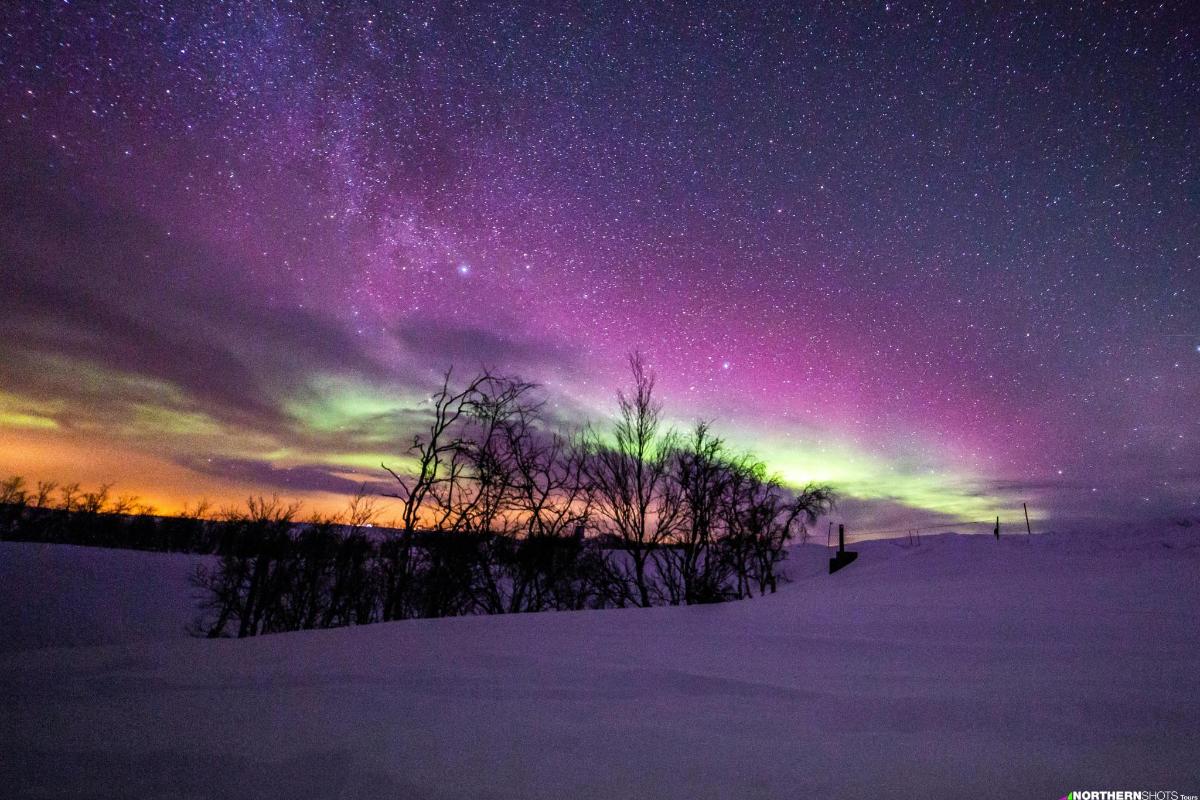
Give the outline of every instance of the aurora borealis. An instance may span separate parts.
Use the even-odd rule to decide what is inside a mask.
[[[828,480],[847,497],[841,513],[861,527],[1013,514],[1023,500],[1049,525],[1134,515],[1200,517],[1200,22],[1191,3],[1015,6],[960,4],[709,4],[656,8],[624,3],[506,5],[447,3],[337,5],[313,1],[293,4],[28,3],[0,19],[0,473],[89,482],[111,480],[168,510],[204,495],[219,501],[271,491],[326,505],[399,458],[427,392],[445,368],[511,370],[542,383],[564,425],[603,414],[624,377],[624,353],[640,348],[655,367],[672,419],[708,418],[737,446],[755,450],[790,481]]]

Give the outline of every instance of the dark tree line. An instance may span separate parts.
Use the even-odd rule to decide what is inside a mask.
[[[639,355],[630,358],[632,386],[618,394],[617,411],[609,425],[558,432],[535,385],[486,372],[456,387],[449,372],[431,400],[426,428],[411,439],[403,465],[386,466],[401,513],[391,528],[374,527],[378,512],[374,498],[359,493],[341,516],[298,521],[298,506],[275,499],[252,498],[243,510],[219,512],[213,520],[159,518],[84,502],[75,486],[68,504],[50,510],[19,483],[1,497],[3,509],[17,509],[27,536],[13,536],[8,511],[0,521],[0,536],[96,544],[150,541],[156,529],[175,546],[146,547],[217,554],[215,563],[198,569],[192,582],[200,590],[202,611],[193,628],[199,636],[242,636],[423,617],[722,602],[776,591],[789,542],[834,504],[829,487],[810,485],[799,491],[787,489],[755,457],[733,452],[704,422],[683,433],[669,428],[654,392],[655,378]],[[89,533],[95,541],[80,541],[83,532],[110,529],[125,535]]]
[[[133,495],[114,495],[112,484],[104,484],[92,491],[85,490],[77,483],[40,482],[31,486],[19,475],[0,481],[0,540],[45,542],[168,552],[217,553],[225,542],[222,523],[207,518],[212,508],[205,502],[184,509],[180,516],[157,516],[152,508]]]

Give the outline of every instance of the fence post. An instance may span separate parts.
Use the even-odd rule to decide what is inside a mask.
[[[851,551],[846,551],[844,545],[844,525],[839,523],[839,547],[834,557],[829,560],[829,573],[833,574],[855,560],[857,556],[857,552]]]

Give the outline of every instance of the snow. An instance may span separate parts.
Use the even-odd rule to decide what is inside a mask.
[[[111,644],[186,636],[186,625],[197,615],[188,579],[197,564],[206,559],[200,556],[156,553],[40,543],[0,542],[0,652],[42,647]]]
[[[423,620],[235,641],[174,638],[163,614],[185,613],[171,592],[186,591],[185,558],[78,550],[57,562],[55,580],[21,586],[59,593],[75,574],[91,576],[93,588],[122,582],[129,597],[145,597],[151,639],[101,646],[19,649],[8,638],[18,600],[3,598],[0,691],[6,722],[0,726],[0,796],[522,798],[1060,797],[1072,789],[1162,789],[1200,795],[1200,624],[1200,531],[1177,528],[1156,533],[1023,537],[937,536],[909,549],[892,542],[861,542],[859,560],[833,577],[825,574],[825,548],[797,547],[790,569],[795,580],[770,597],[716,606]],[[12,593],[10,555],[26,546],[2,544],[4,595]],[[109,635],[144,632],[126,620]],[[81,624],[67,615],[59,627]]]

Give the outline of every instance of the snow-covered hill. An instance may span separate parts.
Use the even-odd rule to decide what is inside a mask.
[[[209,559],[196,555],[155,553],[39,543],[0,542],[0,653],[27,648],[108,644],[185,637],[188,623],[197,615],[189,578],[197,564]]]
[[[927,536],[918,548],[877,541],[858,545],[859,561],[834,576],[824,574],[825,548],[799,547],[790,566],[794,581],[772,597],[718,606],[427,620],[234,641],[171,638],[106,646],[20,650],[0,655],[0,795],[21,797],[802,798],[1060,797],[1072,789],[1161,789],[1200,794],[1200,531],[1178,529],[1158,534],[1020,537]],[[148,595],[187,583],[182,559],[109,552],[99,559],[142,559],[148,614],[171,608],[176,599]],[[5,596],[0,639],[7,639],[17,601]],[[62,566],[59,580],[41,585],[44,592],[61,592],[72,567]],[[4,594],[10,594],[12,567],[3,568]],[[0,554],[7,564],[15,546],[4,544]]]

